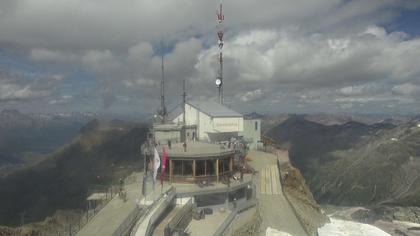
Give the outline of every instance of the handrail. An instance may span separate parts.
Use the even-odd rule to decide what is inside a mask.
[[[172,195],[173,193],[175,197],[175,189],[176,188],[172,187],[166,191],[165,192],[160,194],[158,200],[155,201],[150,205],[142,209],[140,213],[139,214],[140,217],[136,224],[135,223],[133,227],[132,228],[136,230],[132,230],[130,234],[131,236],[135,236],[136,232],[136,231],[140,225],[144,220],[144,219],[151,210],[152,209],[153,209],[164,195],[169,195],[170,191]],[[147,230],[149,230],[150,220],[147,227]]]
[[[148,236],[152,234],[152,226],[155,222],[160,216],[161,213],[162,215],[162,211],[168,207],[170,203],[176,196],[175,188],[173,187],[171,187],[166,193],[161,196],[161,198],[165,196],[168,201],[168,205],[164,205],[163,209],[154,213],[149,220],[146,232],[146,236]]]
[[[139,214],[140,218],[139,219],[136,223],[133,228],[136,228],[137,230],[138,227],[144,219],[144,218],[148,213],[150,210],[151,209],[157,204],[157,201],[154,202],[150,205],[142,209]],[[133,236],[135,235],[135,232],[133,231],[131,231],[130,235]]]
[[[132,212],[126,218],[120,226],[116,229],[112,235],[112,236],[116,236],[127,235],[130,230],[133,226],[137,219],[140,215],[141,211],[137,208],[136,208],[132,210]]]
[[[101,192],[105,193],[105,198],[101,203],[100,205],[93,209],[93,211],[92,216],[88,211],[80,217],[79,223],[78,227],[70,227],[72,231],[68,234],[75,235],[85,227],[109,202],[117,196],[118,190],[118,185],[114,184],[109,186],[103,185],[91,185],[92,187],[88,192],[88,196],[93,193],[97,192]],[[134,172],[124,178],[124,185],[135,183],[138,177],[142,175],[139,173]],[[96,191],[91,190],[96,188]],[[86,218],[86,221],[82,220]],[[103,191],[98,191],[98,190],[102,190]]]

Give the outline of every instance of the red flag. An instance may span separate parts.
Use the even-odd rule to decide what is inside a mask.
[[[163,181],[165,174],[166,165],[167,159],[167,155],[166,150],[163,144],[162,147],[162,161],[161,176],[161,183],[163,186]]]

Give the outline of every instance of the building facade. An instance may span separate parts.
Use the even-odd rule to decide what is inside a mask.
[[[247,119],[244,119],[244,131],[239,133],[240,136],[243,136],[244,140],[248,143],[249,148],[255,150],[261,148],[262,148],[261,133],[261,119],[245,118]]]
[[[190,101],[185,104],[185,124],[188,126],[196,126],[196,132],[189,135],[194,139],[204,141],[213,142],[222,141],[229,136],[233,137],[238,136],[239,132],[243,132],[243,115],[232,110],[218,103],[207,101]],[[184,115],[182,110],[180,109],[176,115],[169,115],[173,117],[172,122],[176,124],[183,124]]]
[[[201,141],[213,143],[218,143],[231,140],[233,138],[241,137],[249,144],[249,148],[253,149],[257,149],[261,139],[261,119],[256,119],[246,118],[241,114],[221,104],[209,101],[187,101],[184,109],[180,105],[168,114],[168,124],[154,124],[154,133],[156,140],[160,143],[165,143],[169,140],[175,143],[188,141]]]

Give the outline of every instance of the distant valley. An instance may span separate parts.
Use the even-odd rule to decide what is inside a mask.
[[[90,120],[95,119],[95,114],[91,113],[50,113],[44,114],[38,113],[24,114],[16,110],[0,110],[0,177],[11,173],[17,169],[34,164],[41,160],[44,155],[53,151],[58,147],[67,143],[75,137],[78,133],[80,128]]]

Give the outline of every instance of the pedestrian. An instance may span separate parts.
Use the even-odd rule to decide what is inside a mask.
[[[122,178],[120,178],[119,181],[119,188],[120,194],[123,190],[123,186],[124,182]]]
[[[184,149],[184,152],[188,151],[187,150],[187,143],[185,141],[183,145]]]
[[[171,149],[171,140],[168,140],[168,148]]]
[[[243,181],[243,177],[245,169],[245,165],[243,165],[240,172],[240,179],[242,183]]]

